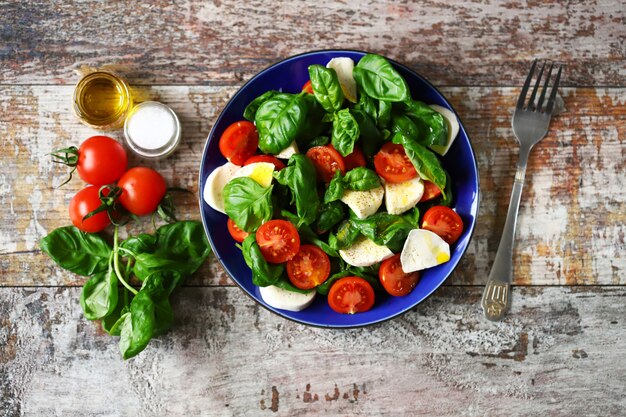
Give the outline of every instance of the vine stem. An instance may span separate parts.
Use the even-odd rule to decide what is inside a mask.
[[[119,264],[119,255],[118,234],[118,227],[119,226],[115,225],[114,230],[114,241],[113,254],[114,258],[113,259],[114,269],[119,281],[131,292],[135,295],[139,292],[127,283],[120,271]]]

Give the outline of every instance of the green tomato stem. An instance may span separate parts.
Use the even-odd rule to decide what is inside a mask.
[[[118,227],[119,226],[115,225],[114,230],[114,244],[113,251],[114,257],[113,259],[114,269],[118,279],[127,289],[135,295],[138,294],[138,291],[128,284],[124,278],[120,271],[119,264],[119,255],[118,234]]]

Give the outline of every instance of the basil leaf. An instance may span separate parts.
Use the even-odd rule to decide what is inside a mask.
[[[247,232],[254,232],[263,222],[271,219],[273,212],[271,196],[273,186],[265,188],[252,179],[247,177],[235,178],[228,182],[224,188],[224,203],[226,214],[236,223],[238,227]]]
[[[315,98],[327,112],[332,113],[341,109],[344,101],[344,95],[336,73],[334,69],[315,64],[308,67],[309,74]]]
[[[85,317],[89,320],[99,320],[111,314],[116,308],[118,301],[118,280],[112,266],[107,271],[98,273],[93,276],[87,281],[83,287],[80,298],[80,304],[83,310]]]
[[[375,291],[380,292],[384,292],[384,289],[381,284],[379,279],[378,272],[380,267],[380,263],[367,267],[359,267],[349,266],[348,271],[350,275],[361,277],[370,283]]]
[[[296,140],[299,148],[301,149],[307,149],[315,145],[309,144],[315,139],[326,132],[330,126],[329,122],[332,122],[332,118],[327,121],[323,119],[328,115],[313,95],[305,93],[302,96],[302,100],[306,108],[306,117],[300,127]]]
[[[420,228],[420,211],[418,207],[415,207],[409,211],[408,211],[402,214],[403,219],[409,223],[416,229]]]
[[[420,135],[420,131],[417,126],[409,116],[402,114],[392,114],[391,131],[394,133],[399,133],[409,138],[419,141]]]
[[[373,119],[363,110],[358,109],[350,111],[357,122],[362,140],[361,141],[362,147],[365,154],[370,157],[374,155],[379,150],[382,145],[384,140],[382,132],[377,127]]]
[[[357,167],[349,171],[348,171],[343,179],[344,187],[350,190],[365,191],[382,186],[378,175],[372,170],[365,167]]]
[[[361,235],[360,230],[353,224],[352,220],[346,220],[339,225],[335,234],[329,234],[329,244],[333,249],[338,250],[346,248],[353,245]]]
[[[406,115],[415,121],[416,126],[419,126],[418,130],[420,134],[417,138],[420,143],[425,146],[429,146],[436,145],[443,146],[447,144],[448,128],[447,123],[442,115],[423,102],[413,100],[406,103]],[[414,137],[406,134],[405,135],[412,138]]]
[[[303,98],[299,95],[287,94],[282,93],[274,96],[260,105],[255,115],[255,124],[258,130],[259,136],[259,147],[264,153],[277,154],[291,144],[296,138],[306,118],[307,112],[307,108]]]
[[[364,112],[373,120],[377,120],[377,110],[375,100],[365,94],[360,94],[358,103],[354,107],[354,109],[362,110]]]
[[[273,174],[280,184],[287,186],[291,190],[296,207],[296,211],[299,219],[296,225],[304,224],[308,225],[314,222],[316,218],[319,205],[319,197],[317,193],[316,174],[315,167],[309,158],[301,154],[295,154],[289,160],[287,167]]]
[[[99,234],[85,233],[73,226],[67,226],[54,230],[40,241],[40,247],[42,251],[51,257],[59,266],[76,274],[84,276],[89,276],[99,272],[107,271],[111,252],[111,247]]]
[[[332,146],[344,157],[353,152],[355,142],[357,141],[360,135],[359,125],[356,120],[350,112],[350,109],[346,108],[335,113],[333,124],[331,139]]]
[[[313,290],[303,290],[296,287],[292,285],[290,281],[285,277],[283,275],[283,277],[273,284],[274,285],[282,289],[289,291],[303,294],[307,294]]]
[[[120,247],[128,250],[136,254],[144,252],[151,252],[154,250],[157,240],[157,236],[143,233],[138,235],[130,237],[120,243]]]
[[[275,90],[269,90],[256,98],[246,106],[244,110],[243,117],[248,120],[254,122],[256,113],[261,104],[280,93]]]
[[[361,58],[353,71],[354,78],[360,90],[364,92],[369,96],[376,99],[394,102],[401,102],[410,99],[410,94],[408,86],[404,79],[385,58],[379,55],[369,54]]]
[[[119,326],[115,328],[115,325],[119,320],[122,315],[129,311],[130,304],[131,300],[130,299],[129,292],[124,286],[120,286],[117,288],[118,294],[118,300],[115,309],[108,315],[101,319],[102,328],[109,334],[115,336],[119,336]]]
[[[415,228],[413,224],[407,221],[401,215],[394,215],[384,212],[374,214],[366,219],[355,219],[349,220],[352,224],[359,232],[379,245],[387,246],[393,252],[400,252],[410,231]]]
[[[440,200],[439,205],[450,207],[452,206],[453,199],[452,180],[450,175],[448,171],[444,170],[446,175],[446,190],[445,194],[442,195]]]
[[[313,244],[317,246],[321,249],[328,255],[334,257],[339,257],[339,253],[329,244],[321,240],[317,234],[308,226],[302,225],[298,230],[301,240]]]
[[[432,182],[442,191],[442,195],[445,199],[446,174],[437,157],[434,153],[415,141],[401,134],[396,133],[392,139],[393,143],[402,144],[408,157],[416,169],[421,178]]]
[[[328,295],[330,289],[335,282],[340,279],[351,275],[351,271],[345,270],[344,271],[340,271],[330,276],[325,282],[321,284],[316,287],[317,292],[322,295]]]
[[[250,235],[242,242],[242,253],[246,263],[252,272],[252,282],[258,286],[266,286],[276,284],[283,274],[284,270],[284,265],[282,264],[271,265],[265,260],[255,239],[255,235]]]
[[[330,137],[326,136],[317,136],[305,144],[301,146],[299,145],[301,153],[305,153],[310,149],[317,146],[324,146],[330,143]]]
[[[329,184],[324,196],[324,203],[330,203],[337,200],[341,199],[343,196],[345,187],[341,171],[340,170],[336,170],[334,175]]]
[[[140,291],[133,299],[130,306],[130,311],[123,316],[123,320],[120,329],[120,336],[119,347],[124,359],[128,359],[143,351],[155,333],[155,306],[148,294]]]
[[[169,301],[169,297],[172,292],[178,285],[181,281],[181,277],[178,272],[170,271],[159,271],[150,275],[143,283],[140,293],[144,293],[148,295],[154,304],[155,323],[154,332],[155,336],[163,333],[170,328],[173,322],[173,310]]]
[[[391,120],[391,116],[392,106],[390,102],[383,100],[379,100],[377,124],[379,128],[387,128]]]
[[[323,204],[320,208],[318,218],[316,222],[316,228],[320,233],[324,233],[329,230],[345,218],[346,215],[344,207],[342,203],[338,201],[334,201],[326,204]]]

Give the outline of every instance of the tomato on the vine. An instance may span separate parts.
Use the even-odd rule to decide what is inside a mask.
[[[328,301],[329,305],[335,312],[347,314],[351,314],[368,311],[373,305],[375,300],[374,290],[369,282],[362,278],[354,276],[338,279],[332,286],[328,294]]]
[[[99,186],[90,185],[80,191],[71,199],[69,207],[69,214],[73,225],[84,232],[93,233],[101,231],[111,223],[110,219],[106,211],[102,211],[86,219],[83,218],[101,206],[101,201],[99,197]]]
[[[294,257],[298,252],[300,248],[300,238],[297,229],[291,222],[284,220],[270,220],[259,227],[256,233],[256,240],[260,248],[262,254],[267,261],[271,263],[283,263],[288,261]]]
[[[131,213],[140,216],[149,214],[155,211],[166,193],[166,184],[164,179],[159,173],[152,169],[145,167],[135,167],[128,170],[120,179],[117,184],[122,190],[119,200],[123,207]]]
[[[258,144],[258,133],[256,127],[252,122],[246,121],[238,121],[227,127],[221,136],[219,142],[219,148],[222,155],[232,163],[236,165],[243,165],[246,160],[255,154]]]

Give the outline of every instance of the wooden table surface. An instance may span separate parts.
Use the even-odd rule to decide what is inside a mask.
[[[0,151],[0,416],[235,416],[596,415],[624,415],[626,375],[626,1],[429,1],[425,2],[361,1],[182,1],[139,4],[128,2],[0,2]],[[117,340],[83,317],[78,301],[84,279],[58,268],[39,250],[38,241],[56,227],[68,224],[67,206],[73,194],[83,186],[77,178],[59,190],[67,171],[52,163],[48,153],[97,133],[74,118],[70,105],[78,67],[112,65],[126,76],[140,96],[168,103],[180,116],[184,134],[177,153],[159,162],[131,160],[160,170],[170,185],[197,191],[199,162],[208,131],[227,101],[245,81],[267,66],[295,53],[324,48],[353,48],[385,54],[424,75],[449,98],[466,127],[478,158],[482,198],[476,231],[459,269],[433,296],[400,318],[372,327],[346,331],[317,329],[289,322],[257,306],[236,287],[213,257],[174,297],[175,324],[172,330],[152,342],[140,356],[125,362],[119,356]],[[478,303],[496,250],[513,181],[517,149],[510,127],[511,111],[532,58],[553,58],[567,65],[560,92],[567,110],[553,121],[550,133],[532,152],[519,216],[512,311],[502,323],[484,320]],[[177,197],[183,218],[200,218],[196,196]],[[121,131],[110,133],[121,141]]]

